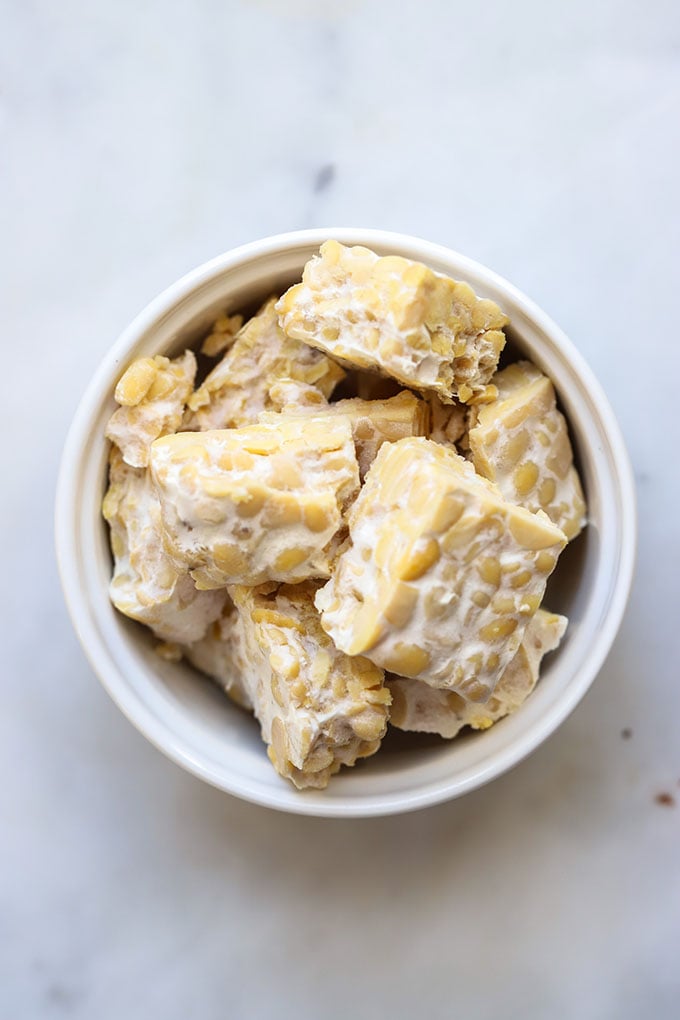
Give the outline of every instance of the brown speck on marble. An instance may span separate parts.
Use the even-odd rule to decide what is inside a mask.
[[[656,795],[654,799],[657,804],[661,806],[668,807],[674,807],[676,802],[672,794],[665,792],[661,792]]]

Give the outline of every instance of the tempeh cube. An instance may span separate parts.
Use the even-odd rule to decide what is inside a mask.
[[[308,384],[318,390],[325,401],[345,374],[342,368],[324,354],[286,335],[279,327],[275,307],[277,298],[272,298],[243,327],[222,359],[190,397],[183,428],[199,430],[232,428],[254,423],[260,412],[273,408],[270,394],[272,387],[282,379]]]
[[[277,424],[259,424],[238,429],[176,434],[156,441],[151,450],[151,467],[160,498],[166,545],[177,564],[189,569],[199,588],[215,588],[230,584],[260,584],[268,580],[298,582],[310,577],[328,577],[335,550],[335,537],[343,525],[343,512],[359,490],[359,475],[349,418],[287,420],[283,415]]]
[[[175,431],[181,424],[186,402],[192,391],[196,369],[196,361],[192,352],[186,350],[184,355],[172,361],[162,355],[138,359],[131,364],[119,380],[114,393],[115,400],[122,406],[112,414],[106,428],[106,436],[118,446],[126,463],[139,468],[147,466],[150,445],[156,438]]]
[[[220,615],[226,598],[226,592],[199,592],[186,570],[179,572],[164,550],[162,540],[160,506],[147,471],[133,468],[125,463],[120,452],[115,447],[111,449],[109,485],[102,507],[103,515],[109,524],[111,544],[114,560],[114,571],[110,586],[110,598],[117,609],[125,615],[149,626],[162,641],[184,643],[199,640],[213,621]]]
[[[484,705],[468,701],[455,692],[435,688],[418,680],[392,676],[386,677],[392,696],[390,723],[400,730],[434,733],[449,739],[455,737],[466,726],[479,730],[487,729],[495,722],[517,710],[532,692],[538,680],[541,662],[544,655],[557,648],[569,622],[564,617],[539,608],[528,624],[518,651],[500,678],[492,695]]]
[[[301,283],[290,288],[277,303],[281,325],[286,334],[324,351],[351,367],[378,370],[407,386],[437,393],[445,403],[457,398],[464,402],[486,401],[496,393],[488,385],[506,340],[502,329],[508,319],[493,301],[478,298],[468,284],[455,281],[420,264],[398,256],[379,257],[364,246],[346,247],[332,239],[321,246],[320,253],[306,264]]]
[[[384,672],[363,657],[350,658],[337,650],[322,628],[313,602],[316,585],[308,583],[294,586],[232,587],[230,591],[239,612],[239,622],[246,661],[243,682],[260,724],[270,759],[281,776],[288,778],[299,788],[312,787],[323,788],[342,765],[352,766],[358,759],[374,754],[386,730],[390,696],[384,685]]]
[[[356,397],[340,400],[323,408],[314,407],[286,406],[282,412],[287,418],[303,418],[311,416],[332,418],[341,415],[346,415],[351,422],[361,479],[364,478],[378,451],[384,442],[392,442],[407,436],[425,435],[428,427],[429,411],[427,404],[408,390],[386,400],[362,400]],[[279,415],[264,412],[260,417],[260,421],[275,423]]]
[[[555,392],[551,381],[532,363],[523,361],[512,365],[497,374],[493,380],[498,389],[498,398],[492,404],[475,409],[469,439],[472,460],[477,471],[495,483],[506,498],[532,511],[543,510],[571,541],[584,526],[586,508],[580,479],[573,465],[573,455],[565,419],[556,406]]]
[[[181,648],[181,652],[192,665],[216,681],[234,702],[245,709],[252,709],[252,702],[244,683],[244,678],[247,668],[247,660],[242,644],[241,630],[238,626],[238,615],[232,602],[228,597],[222,614],[208,629],[205,635],[199,640]]]
[[[518,648],[527,625],[543,598],[546,582],[567,539],[543,513],[533,514],[504,500],[494,485],[476,475],[472,467],[452,450],[426,439],[410,438],[383,445],[348,516],[351,544],[341,553],[328,584],[318,592],[316,605],[322,612],[322,625],[340,649],[350,655],[362,654],[389,671],[455,691],[474,702],[487,700]]]

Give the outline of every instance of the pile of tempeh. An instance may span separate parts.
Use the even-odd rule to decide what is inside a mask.
[[[454,737],[465,725],[481,730],[519,707],[537,683],[542,655],[557,647],[568,621],[541,607],[545,586],[563,548],[585,525],[585,505],[566,426],[549,379],[527,360],[497,371],[507,319],[494,302],[478,298],[470,287],[399,256],[379,257],[364,247],[348,248],[331,239],[305,267],[301,282],[268,301],[245,325],[240,315],[221,316],[203,342],[201,354],[219,361],[195,389],[196,356],[140,358],[128,367],[114,391],[119,407],[109,420],[110,476],[102,511],[110,526],[114,566],[110,598],[122,613],[152,628],[161,656],[186,659],[219,682],[234,701],[255,713],[274,768],[298,787],[324,787],[333,773],[377,751],[388,725]]]

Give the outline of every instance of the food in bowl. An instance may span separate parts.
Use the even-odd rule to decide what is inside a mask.
[[[301,283],[269,301],[243,325],[239,316],[221,316],[201,349],[220,361],[195,388],[196,362],[190,350],[177,359],[141,359],[127,368],[115,391],[120,404],[106,432],[113,443],[104,515],[110,523],[114,566],[110,597],[120,611],[153,629],[167,658],[182,656],[218,681],[238,704],[255,712],[276,770],[299,787],[324,787],[336,771],[376,752],[388,725],[453,737],[462,728],[483,729],[520,706],[538,681],[541,656],[558,645],[568,622],[542,607],[545,586],[563,548],[585,524],[585,505],[566,426],[549,379],[528,361],[498,369],[507,319],[495,303],[417,262],[328,241],[305,268]]]

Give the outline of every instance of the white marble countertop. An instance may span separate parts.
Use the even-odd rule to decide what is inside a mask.
[[[214,1018],[371,1017],[675,1018],[680,1007],[680,679],[675,642],[679,622],[678,339],[673,305],[679,280],[680,8],[671,2],[490,3],[278,0],[117,3],[4,3],[0,47],[0,242],[5,482],[1,509],[4,557],[0,726],[0,1016],[15,1018]],[[447,244],[490,265],[534,297],[570,334],[599,375],[621,420],[639,481],[640,556],[633,598],[616,646],[590,694],[556,735],[526,762],[489,787],[453,803],[411,815],[363,822],[335,822],[278,815],[220,794],[170,764],[129,725],[103,691],[81,653],[62,603],[52,551],[52,494],[65,430],[86,380],[121,329],[150,298],[190,267],[240,242],[277,231],[327,223],[374,226],[415,233]]]

